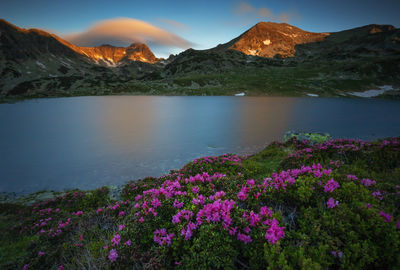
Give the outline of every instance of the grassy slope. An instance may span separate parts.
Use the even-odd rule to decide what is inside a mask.
[[[203,67],[195,72],[179,74],[163,78],[157,73],[149,80],[118,80],[117,78],[104,76],[95,80],[88,78],[73,79],[51,78],[38,80],[39,88],[24,96],[19,96],[2,97],[0,101],[4,102],[27,98],[54,97],[92,95],[115,95],[122,94],[145,95],[233,95],[240,92],[244,92],[251,96],[304,96],[308,93],[313,93],[323,97],[345,96],[347,92],[375,89],[379,86],[387,84],[399,87],[400,74],[394,62],[400,61],[392,58],[376,57],[325,61],[320,60],[316,61],[311,60],[291,66],[264,66],[257,67],[251,66],[223,68],[219,70],[211,72]],[[394,92],[384,95],[390,98],[397,98],[399,94]],[[28,86],[34,89],[34,84]]]

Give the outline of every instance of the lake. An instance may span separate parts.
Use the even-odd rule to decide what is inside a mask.
[[[0,104],[0,192],[13,192],[22,193],[33,192],[45,189],[60,190],[76,188],[91,189],[106,185],[119,185],[131,180],[168,173],[170,169],[178,169],[186,163],[198,157],[228,153],[247,154],[255,153],[274,140],[281,140],[285,132],[289,130],[308,132],[327,132],[336,138],[348,138],[373,139],[383,137],[400,136],[400,102],[380,99],[310,98],[256,97],[172,97],[150,96],[107,96],[105,97],[80,97],[30,100],[11,104]]]

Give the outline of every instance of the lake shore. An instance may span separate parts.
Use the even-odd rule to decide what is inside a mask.
[[[28,100],[54,98],[80,97],[113,96],[234,96],[241,97],[245,96],[250,97],[297,97],[320,98],[346,98],[359,99],[372,98],[398,100],[400,99],[400,94],[399,90],[394,90],[379,92],[371,96],[370,91],[380,91],[378,90],[366,90],[361,88],[359,92],[351,92],[351,94],[331,94],[327,93],[319,94],[311,93],[308,91],[301,92],[279,93],[280,92],[263,93],[259,92],[253,93],[239,91],[230,91],[226,93],[203,91],[205,92],[198,91],[192,92],[194,91],[185,92],[187,91],[170,92],[170,93],[162,91],[146,92],[134,92],[136,91],[110,93],[104,92],[98,93],[98,94],[86,92],[70,94],[71,93],[45,94],[37,94],[29,96],[0,96],[0,104],[7,104],[20,102]],[[366,92],[366,94],[362,93]]]
[[[175,268],[189,269],[198,268],[263,268],[267,265],[273,270],[283,266],[291,268],[365,268],[396,269],[400,264],[399,252],[400,248],[400,138],[391,138],[370,142],[349,139],[325,140],[295,136],[285,142],[272,143],[259,153],[246,157],[231,154],[214,157],[205,157],[194,160],[181,168],[159,178],[150,177],[125,184],[119,192],[105,187],[90,191],[75,190],[46,197],[46,193],[18,203],[0,203],[0,227],[4,232],[0,244],[0,265],[2,269],[65,269],[87,268],[124,269],[128,267]]]

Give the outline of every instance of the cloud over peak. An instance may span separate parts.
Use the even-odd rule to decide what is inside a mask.
[[[97,46],[103,44],[111,44],[117,46],[127,46],[132,43],[139,42],[148,44],[152,44],[156,46],[175,47],[183,49],[190,48],[193,44],[179,36],[144,21],[128,18],[114,18],[116,19],[103,20],[96,23],[85,31],[66,35],[63,36],[66,40],[78,46]]]
[[[270,20],[280,22],[287,22],[294,19],[298,19],[299,15],[295,12],[283,12],[279,14],[275,14],[269,9],[265,7],[262,7],[258,8],[253,6],[249,3],[245,1],[242,1],[237,4],[234,9],[234,13],[239,16],[246,17],[256,18],[260,20]]]

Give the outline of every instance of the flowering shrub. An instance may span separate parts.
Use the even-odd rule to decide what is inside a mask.
[[[180,169],[158,178],[149,177],[139,181],[127,183],[122,190],[122,200],[118,201],[108,198],[106,188],[91,192],[71,192],[47,201],[37,203],[30,207],[15,206],[17,210],[4,212],[16,219],[11,222],[13,230],[9,241],[25,241],[26,254],[14,258],[13,268],[26,269],[88,268],[108,268],[113,269],[142,268],[223,269],[245,268],[250,269],[378,269],[395,269],[400,267],[400,195],[400,138],[393,138],[376,142],[348,140],[330,140],[317,145],[294,139],[284,143],[274,143],[258,154],[247,157],[227,154],[219,157],[206,157],[194,160]]]

